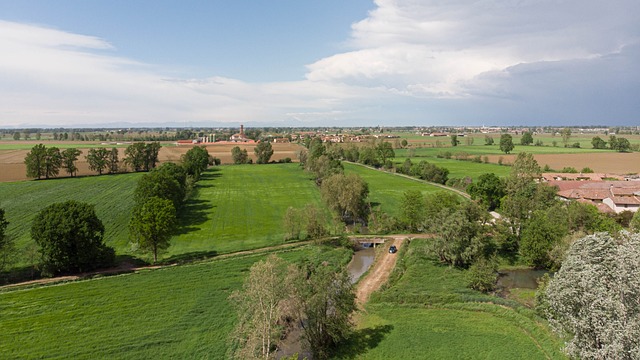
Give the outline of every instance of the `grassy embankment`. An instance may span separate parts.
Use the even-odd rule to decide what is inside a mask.
[[[239,288],[251,264],[264,258],[264,254],[215,260],[136,273],[29,289],[0,292],[0,358],[7,359],[29,358],[44,358],[86,359],[109,358],[167,359],[174,358],[190,359],[197,358],[226,359],[230,333],[235,323],[235,311],[227,300],[230,293]],[[285,259],[293,262],[304,257],[318,261],[327,260],[334,263],[346,263],[352,254],[348,250],[314,246],[307,246],[300,249],[279,253]]]
[[[414,240],[397,255],[402,256],[387,286],[380,292],[374,294],[358,320],[358,329],[349,344],[343,348],[341,358],[376,359],[402,359],[425,358],[452,359],[565,359],[560,350],[561,344],[544,323],[533,312],[510,301],[477,292],[466,287],[465,271],[438,264],[426,254],[428,240]]]

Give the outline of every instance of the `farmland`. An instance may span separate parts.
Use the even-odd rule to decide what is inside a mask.
[[[230,293],[241,286],[242,281],[250,266],[264,255],[255,255],[217,260],[190,265],[180,266],[52,286],[0,293],[0,358],[8,359],[23,358],[62,358],[85,359],[108,358],[200,358],[226,359],[228,339],[235,322],[235,312],[227,300]],[[288,261],[295,261],[304,257],[320,261],[327,260],[333,263],[345,263],[350,257],[351,251],[315,246],[306,247],[279,254]]]
[[[429,358],[448,359],[471,358],[492,358],[565,359],[560,352],[560,343],[530,310],[524,309],[514,303],[489,295],[485,295],[465,287],[465,271],[441,265],[425,255],[429,240],[415,239],[409,244],[409,249],[400,260],[385,289],[373,295],[364,313],[360,314],[358,330],[351,343],[343,349],[343,358],[379,359],[396,358],[413,358],[418,354],[429,354]]]

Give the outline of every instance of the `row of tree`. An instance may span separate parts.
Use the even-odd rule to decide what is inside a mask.
[[[254,150],[256,157],[256,164],[268,164],[274,152],[274,151],[270,142],[265,141],[261,141],[255,146]],[[234,164],[243,164],[252,163],[252,159],[250,159],[248,153],[246,149],[242,149],[238,146],[236,146],[231,149],[231,153],[232,159]]]
[[[68,148],[62,151],[56,147],[47,147],[41,143],[34,146],[26,156],[24,162],[27,169],[27,177],[39,179],[56,177],[62,167],[71,177],[76,175],[78,169],[76,163],[82,151],[75,148]],[[158,142],[147,143],[139,142],[126,147],[123,163],[134,171],[148,171],[156,167],[161,146]],[[90,169],[101,175],[106,171],[110,173],[118,173],[122,168],[119,163],[118,148],[109,149],[105,148],[90,148],[85,158]]]

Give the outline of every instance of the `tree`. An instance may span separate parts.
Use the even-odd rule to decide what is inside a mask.
[[[467,187],[467,192],[471,195],[471,199],[478,200],[487,210],[491,211],[495,210],[500,204],[501,199],[506,193],[506,187],[504,181],[502,180],[493,173],[485,173],[480,176],[476,182],[471,184]]]
[[[261,141],[254,149],[254,151],[256,155],[257,159],[256,163],[259,164],[267,164],[269,161],[274,152],[271,143],[266,141]]]
[[[333,349],[348,337],[352,328],[351,315],[356,308],[354,289],[349,275],[345,267],[335,268],[329,265],[308,264],[299,268],[300,274],[296,276],[293,284],[296,316],[303,330],[303,337],[312,354],[314,359],[326,359],[330,356]]]
[[[152,142],[144,145],[144,170],[149,171],[155,168],[157,164],[158,160],[159,153],[161,146],[159,142]]]
[[[536,210],[527,221],[523,228],[520,243],[520,253],[522,257],[528,264],[538,268],[548,268],[552,265],[550,261],[549,254],[553,248],[564,236],[568,235],[568,229],[566,223],[566,218],[554,218],[549,211],[540,210]]]
[[[572,133],[570,128],[563,128],[560,132],[564,146],[564,147],[568,147],[568,144],[571,137]]]
[[[96,215],[94,205],[70,200],[62,203],[55,203],[46,207],[36,215],[31,230],[31,236],[40,249],[42,261],[42,271],[43,275],[49,276],[61,273],[73,273],[89,271],[98,268],[112,265],[115,259],[115,251],[103,243],[104,227],[101,221]]]
[[[521,145],[531,145],[533,142],[533,138],[532,133],[527,131],[528,132],[524,132],[522,136],[520,141]]]
[[[640,235],[623,232],[614,237],[606,232],[587,236],[574,242],[570,248],[567,257],[542,294],[539,305],[556,331],[567,339],[565,350],[572,357],[583,359],[637,359],[640,353],[640,278],[637,274],[640,269]]]
[[[118,154],[119,152],[117,148],[113,147],[109,153],[107,160],[107,168],[110,174],[118,173],[119,169],[119,161]]]
[[[386,164],[387,160],[395,157],[395,152],[394,152],[392,144],[388,142],[384,141],[379,144],[376,148],[377,153],[378,157],[380,160],[381,164]]]
[[[340,161],[336,159],[334,160],[330,159],[329,156],[323,154],[316,158],[311,158],[307,160],[306,164],[305,169],[313,174],[317,185],[321,185],[324,179],[336,174],[341,174],[344,170],[342,165]]]
[[[312,204],[308,204],[304,210],[306,219],[305,220],[307,237],[311,239],[319,239],[327,235],[327,230],[325,226],[325,219],[322,213],[322,210]]]
[[[359,220],[364,221],[367,217],[367,213],[368,209],[366,201],[369,192],[368,185],[361,177],[356,174],[351,174],[347,175],[341,174],[336,174],[327,178],[322,182],[321,189],[321,193],[324,200],[328,207],[336,211],[344,221],[350,220],[354,223]]]
[[[27,170],[27,177],[41,179],[43,175],[44,177],[45,171],[46,147],[42,144],[39,144],[34,146],[31,150],[26,156],[24,162],[26,166]]]
[[[246,149],[240,149],[240,147],[236,146],[235,147],[231,149],[231,153],[234,164],[246,164],[248,161],[248,154]]]
[[[620,137],[622,138],[617,138],[615,142],[611,144],[611,148],[619,152],[627,152],[631,149],[631,145],[628,139],[624,138]]]
[[[452,134],[451,137],[451,145],[454,147],[456,147],[459,143],[458,139],[457,141],[457,136],[456,134]]]
[[[52,147],[48,149],[47,147],[44,162],[44,175],[46,179],[57,176],[59,172],[59,170],[62,165],[62,156],[59,149],[56,147]]]
[[[493,145],[494,143],[494,138],[489,135],[485,135],[485,145]]]
[[[295,269],[288,268],[285,261],[274,255],[270,255],[266,260],[259,261],[252,266],[247,277],[244,282],[241,290],[234,291],[229,298],[237,310],[238,318],[236,328],[232,335],[234,357],[241,359],[260,358],[267,359],[271,358],[274,346],[281,337],[283,330],[279,324],[287,314],[287,301],[292,297],[292,291],[289,285],[288,275],[295,275]]]
[[[504,152],[506,154],[510,153],[514,148],[513,139],[511,135],[509,134],[502,134],[500,140],[500,145],[499,143],[500,150]]]
[[[425,198],[420,190],[408,190],[404,192],[402,201],[400,207],[402,211],[402,219],[407,225],[408,231],[419,231],[424,220],[425,214]]]
[[[197,182],[200,178],[202,173],[208,168],[209,164],[209,154],[207,149],[203,146],[197,146],[193,147],[183,155],[182,154],[181,160],[182,166],[188,175],[192,176]]]
[[[14,242],[12,240],[6,233],[7,228],[9,223],[6,219],[5,214],[5,210],[0,207],[0,272],[4,271],[10,264],[14,258],[15,250]]]
[[[427,181],[433,182],[441,184],[445,184],[448,179],[449,170],[447,168],[439,167],[424,160],[423,160],[418,163],[413,165],[411,169],[411,175]]]
[[[169,247],[171,237],[177,225],[176,210],[171,200],[163,199],[155,196],[146,200],[142,205],[135,208],[129,224],[130,234],[132,242],[137,245],[140,250],[152,252],[153,257],[153,262],[156,263],[158,258],[158,252]]]
[[[76,174],[78,169],[75,163],[82,152],[75,148],[68,148],[61,153],[62,157],[63,166],[67,173],[72,177]]]
[[[290,206],[285,213],[283,220],[283,226],[285,233],[284,240],[299,239],[302,231],[303,225],[303,215],[301,211]]]
[[[150,172],[145,174],[140,178],[134,191],[134,199],[138,207],[143,205],[150,199],[155,197],[171,201],[175,209],[179,209],[186,195],[186,184],[181,182],[180,178],[178,178],[179,174],[173,174],[168,167],[164,169],[158,168]]]
[[[88,163],[89,167],[92,171],[97,171],[99,175],[102,175],[103,171],[107,168],[108,164],[108,160],[110,155],[110,151],[105,148],[93,148],[89,150],[86,159]]]
[[[20,140],[20,136],[21,136],[20,132],[14,132],[13,137],[14,140]]]
[[[128,146],[123,153],[125,154],[124,163],[127,164],[130,168],[136,172],[142,171],[145,167],[147,155],[147,148],[144,142],[138,142]]]
[[[592,138],[592,145],[593,149],[606,149],[607,144],[604,140],[597,136]]]

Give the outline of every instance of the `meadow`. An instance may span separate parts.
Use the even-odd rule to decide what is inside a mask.
[[[561,343],[532,311],[521,306],[515,302],[477,292],[466,287],[465,271],[439,264],[427,255],[428,239],[413,239],[407,249],[401,250],[397,255],[402,256],[383,291],[373,294],[365,309],[358,319],[358,328],[350,343],[343,348],[340,358],[375,359],[386,359],[390,358],[407,359],[414,358],[420,354],[428,354],[428,358],[449,359],[473,358],[496,359],[566,359],[560,351]]]
[[[251,265],[266,256],[263,254],[215,260],[195,264],[178,266],[50,286],[0,292],[0,359],[33,358],[90,359],[104,358],[175,359],[226,359],[230,334],[236,321],[235,311],[227,299],[231,292],[239,288]],[[350,259],[352,251],[318,246],[306,246],[295,250],[279,253],[282,258],[292,262],[304,258],[343,264]]]
[[[362,177],[368,183],[369,189],[369,200],[375,207],[378,206],[384,212],[393,216],[400,216],[400,205],[405,191],[410,190],[418,190],[425,194],[441,191],[448,191],[441,188],[417,179],[411,179],[399,176],[380,170],[374,170],[357,164],[343,163],[346,174],[354,173]]]
[[[449,170],[449,178],[462,178],[469,177],[475,181],[481,175],[487,173],[493,173],[500,177],[505,177],[509,175],[511,171],[511,167],[503,165],[499,165],[494,163],[482,163],[433,157],[428,158],[416,157],[411,159],[412,163],[418,163],[423,160],[438,166],[443,167]],[[394,160],[395,167],[401,167],[406,158],[396,157]]]

